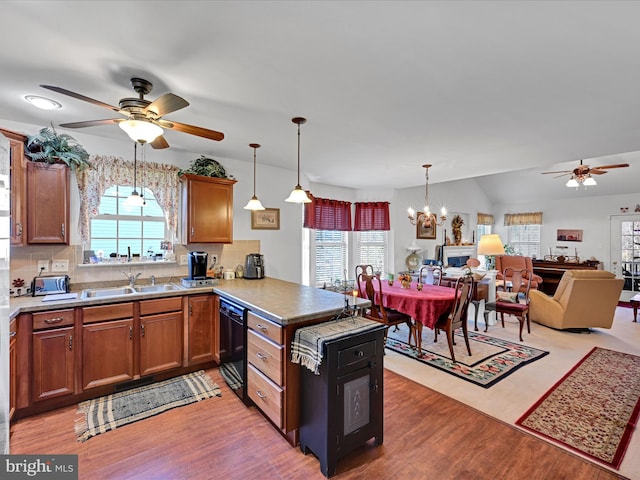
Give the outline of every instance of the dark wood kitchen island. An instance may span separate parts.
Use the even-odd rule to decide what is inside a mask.
[[[297,328],[331,320],[345,308],[345,295],[267,277],[253,280],[241,279],[222,281],[214,288],[214,292],[249,309],[247,338],[247,390],[249,396],[263,413],[286,438],[294,446],[298,444],[300,417],[300,365],[291,362],[291,343]],[[355,298],[357,308],[364,308],[371,303],[367,300]],[[350,294],[346,300],[353,306],[354,299]]]

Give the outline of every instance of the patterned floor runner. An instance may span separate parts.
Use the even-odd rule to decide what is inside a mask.
[[[397,330],[393,327],[389,329],[386,348],[412,358],[419,362],[438,369],[485,388],[490,387],[525,365],[546,356],[549,352],[530,347],[522,343],[514,343],[476,332],[468,332],[472,356],[468,355],[463,337],[456,332],[456,343],[454,351],[457,362],[452,362],[445,334],[439,334],[439,342],[434,342],[434,332],[429,329],[423,329],[422,349],[424,357],[418,358],[417,350],[408,344],[408,328],[402,324]]]
[[[596,347],[575,366],[516,422],[517,425],[614,468],[619,468],[633,432],[640,412],[640,357],[611,350]]]

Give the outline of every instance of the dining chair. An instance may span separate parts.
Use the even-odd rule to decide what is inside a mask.
[[[386,307],[382,293],[382,283],[379,276],[360,273],[357,279],[359,291],[364,292],[365,297],[371,301],[371,306],[364,311],[364,317],[383,323],[389,327],[405,323],[409,330],[409,336],[408,343],[411,343],[411,338],[415,333],[411,323],[411,316]],[[388,327],[385,331],[385,342],[387,335]],[[378,295],[375,291],[380,292]]]
[[[437,266],[425,265],[420,268],[419,273],[419,283],[424,283],[438,285],[440,285],[443,275],[442,266]],[[425,276],[423,277],[423,272],[427,272]],[[423,278],[425,279],[425,282],[423,282]]]
[[[435,335],[434,342],[437,342],[438,332],[442,331],[446,333],[450,354],[454,364],[456,361],[453,347],[455,343],[453,335],[455,330],[461,327],[469,356],[471,356],[470,346],[468,337],[467,316],[468,308],[473,292],[474,280],[472,276],[468,275],[464,275],[457,279],[455,286],[456,296],[450,312],[440,317],[437,321],[434,327]],[[418,351],[420,356],[422,351]]]
[[[529,302],[529,293],[532,281],[532,272],[527,270],[522,270],[507,268],[504,272],[505,278],[511,278],[510,287],[503,290],[505,291],[496,290],[496,301],[486,303],[484,312],[485,326],[485,332],[488,332],[488,317],[490,312],[493,311],[500,314],[502,326],[504,329],[504,314],[508,314],[516,316],[520,322],[519,335],[519,340],[523,342],[522,331],[526,320],[528,333],[530,333]]]
[[[360,289],[360,285],[358,281],[359,275],[363,273],[369,275],[374,276],[374,270],[372,264],[360,264],[355,266],[355,278],[358,285],[359,296],[364,298],[365,292]]]

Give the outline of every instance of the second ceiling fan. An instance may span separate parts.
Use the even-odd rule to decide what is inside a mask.
[[[166,93],[152,102],[143,97],[152,90],[152,83],[144,79],[133,77],[131,81],[131,86],[138,94],[138,98],[122,98],[117,107],[60,87],[48,85],[39,85],[43,88],[94,104],[121,114],[127,118],[117,118],[76,122],[60,124],[61,127],[70,128],[80,128],[113,124],[117,124],[129,135],[132,140],[142,143],[148,143],[155,149],[169,148],[169,144],[162,134],[164,129],[169,129],[217,141],[224,139],[223,133],[205,128],[163,119],[163,116],[186,107],[190,104],[183,98],[172,93]]]
[[[567,175],[572,175],[566,185],[569,187],[577,187],[581,184],[584,184],[585,186],[596,185],[595,181],[590,175],[601,175],[607,173],[608,169],[629,167],[628,163],[590,167],[584,164],[582,160],[580,160],[580,165],[572,170],[545,172],[541,172],[544,174],[558,174],[556,178]]]

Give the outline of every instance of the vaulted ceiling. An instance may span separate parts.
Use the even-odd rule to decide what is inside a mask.
[[[260,143],[259,162],[295,170],[297,150],[294,115],[308,118],[301,130],[301,170],[311,181],[355,188],[404,188],[424,183],[423,163],[431,163],[430,176],[432,183],[478,176],[491,189],[489,175],[525,169],[522,187],[566,194],[565,181],[540,172],[575,168],[581,158],[591,165],[628,162],[632,168],[613,170],[599,178],[598,194],[639,192],[636,179],[640,165],[640,28],[640,2],[336,1],[148,1],[5,1],[2,6],[0,66],[0,118],[42,125],[115,117],[112,111],[40,88],[40,84],[56,85],[115,106],[121,97],[136,97],[129,84],[130,77],[144,77],[154,84],[149,100],[168,92],[187,98],[191,106],[167,115],[168,119],[224,132],[225,140],[217,142],[174,131],[164,133],[172,148],[219,158],[251,160],[250,142]],[[56,99],[64,108],[53,111],[37,110],[22,99],[30,93]],[[125,134],[114,125],[82,128],[84,134],[121,139]]]

